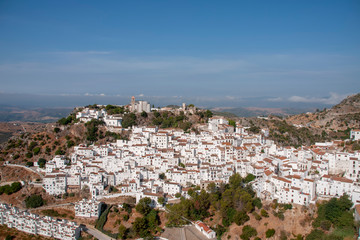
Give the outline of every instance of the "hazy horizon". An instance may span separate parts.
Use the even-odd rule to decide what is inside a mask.
[[[176,105],[180,106],[183,103],[190,104],[194,104],[198,107],[203,108],[247,108],[251,107],[266,108],[282,108],[305,109],[328,108],[341,102],[348,95],[343,95],[331,94],[331,95],[318,98],[306,98],[298,96],[294,96],[289,98],[272,97],[268,96],[260,97],[236,97],[238,98],[223,96],[225,97],[202,97],[162,96],[156,96],[134,95],[137,100],[145,100],[156,107],[163,107],[169,105]],[[19,107],[27,109],[42,108],[71,108],[95,104],[105,105],[109,104],[118,105],[126,105],[130,103],[131,95],[126,96],[112,95],[92,95],[88,94],[82,95],[52,95],[30,94],[10,94],[0,93],[0,106],[4,107],[8,106],[13,107]]]

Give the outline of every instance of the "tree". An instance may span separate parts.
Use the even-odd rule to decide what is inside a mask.
[[[205,113],[205,115],[207,118],[211,118],[213,115],[213,113],[209,110],[208,109]]]
[[[262,203],[260,198],[255,198],[253,201],[253,205],[259,209],[263,208],[262,207]]]
[[[158,111],[154,111],[154,117],[156,118],[160,117],[160,113]]]
[[[268,217],[269,217],[268,213],[265,209],[261,209],[260,213],[261,215],[262,216],[267,218]]]
[[[39,158],[38,163],[38,164],[40,168],[44,168],[46,163],[46,160],[43,158]]]
[[[159,197],[158,199],[158,203],[163,206],[165,202],[165,201],[164,197]]]
[[[67,147],[70,148],[74,146],[75,146],[75,142],[72,140],[68,140],[67,143]]]
[[[31,151],[38,145],[36,141],[35,143],[34,141],[30,143],[28,147],[28,150]]]
[[[41,149],[40,147],[35,147],[33,150],[34,155],[38,155],[40,153]]]
[[[17,191],[21,190],[22,186],[20,182],[13,182],[11,185],[11,189],[12,193],[19,192]]]
[[[44,201],[41,195],[33,195],[29,196],[25,199],[26,207],[29,208],[36,208],[41,206],[44,205]]]
[[[158,215],[158,211],[157,211],[154,209],[152,209],[148,215],[146,217],[148,224],[148,225],[151,230],[155,230],[155,229],[160,223],[160,219]]]
[[[243,180],[239,173],[235,173],[237,174],[233,174],[229,179],[229,181],[230,187],[234,189],[240,187],[242,183]]]
[[[181,196],[181,194],[180,193],[176,193],[175,196],[176,198],[180,198]]]
[[[312,230],[310,234],[306,236],[306,240],[316,240],[323,239],[324,235],[325,236],[324,232],[318,229],[313,229],[315,230]]]
[[[129,114],[125,114],[123,117],[122,123],[122,127],[125,128],[131,127],[136,124],[136,117],[135,113],[127,113]]]
[[[245,177],[244,182],[247,183],[248,183],[256,179],[256,178],[253,174],[249,174]]]
[[[241,233],[240,238],[244,240],[248,240],[252,237],[256,236],[257,234],[257,233],[256,229],[248,225],[245,225],[242,230],[242,235]]]
[[[228,121],[230,126],[234,126],[232,127],[236,128],[236,122],[233,120],[229,119]]]
[[[266,238],[269,238],[275,235],[275,229],[268,229],[266,232]]]
[[[60,128],[56,127],[55,126],[54,131],[55,133],[59,133],[60,132]]]
[[[26,161],[26,166],[29,167],[35,166],[34,165],[34,163],[29,161],[27,163]]]
[[[58,148],[55,153],[55,155],[65,155],[65,151],[60,148]]]
[[[118,238],[122,239],[126,239],[127,234],[128,230],[122,223],[119,227],[118,232]]]
[[[245,211],[238,211],[235,215],[233,221],[234,219],[234,221],[238,226],[242,225],[246,222],[250,220],[250,218],[246,213]]]
[[[123,209],[130,214],[132,212],[132,208],[129,204],[125,203],[123,205]]]
[[[144,111],[141,112],[141,117],[146,118],[148,117],[148,114]]]
[[[134,231],[142,237],[149,235],[148,226],[147,221],[145,217],[141,218],[139,217],[137,218],[136,218],[133,224],[133,227]]]
[[[141,199],[140,200],[138,204],[137,204],[135,208],[137,212],[138,212],[144,215],[145,216],[151,211],[151,207],[148,205],[150,205],[152,200],[148,197],[146,197]]]
[[[217,189],[215,183],[214,182],[210,182],[212,183],[208,184],[207,188],[207,192],[208,191],[211,193],[215,193]]]

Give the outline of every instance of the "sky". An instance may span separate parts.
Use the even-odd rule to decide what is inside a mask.
[[[111,101],[112,104],[126,104],[130,96],[160,103],[180,104],[184,101],[196,101],[204,105],[242,106],[258,100],[268,106],[284,103],[305,104],[335,104],[348,95],[360,92],[360,1],[305,1],[210,1],[66,1],[24,1],[0,0],[0,99],[3,104],[25,101],[34,105],[46,105],[48,99],[53,99],[57,106],[73,104]]]

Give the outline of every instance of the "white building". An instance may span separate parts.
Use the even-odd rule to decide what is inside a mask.
[[[7,204],[0,204],[0,224],[6,225],[10,228],[16,228],[17,230],[36,235],[39,234],[48,237],[65,240],[74,240],[80,238],[80,227],[74,222],[70,222],[66,220],[56,219],[48,216],[42,217],[35,214],[30,213],[26,211],[21,211],[15,207],[8,206]]]
[[[89,200],[84,199],[76,203],[74,208],[75,210],[75,216],[77,217],[96,218],[100,217],[101,211],[101,206],[104,204],[101,202],[99,202],[93,199]]]
[[[66,193],[67,189],[67,175],[62,173],[63,174],[59,174],[47,175],[43,178],[43,187],[49,195],[60,195]]]
[[[355,141],[360,140],[360,129],[354,129],[350,131],[350,139],[354,140]]]
[[[151,111],[150,107],[150,103],[149,103],[146,101],[135,101],[135,97],[133,96],[132,96],[130,108],[131,111],[134,112],[140,113],[144,111],[145,112],[149,113]]]
[[[201,221],[200,222],[199,220],[194,223],[196,228],[209,239],[213,239],[216,238],[216,233],[214,231]]]

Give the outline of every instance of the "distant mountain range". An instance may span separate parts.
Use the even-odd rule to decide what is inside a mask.
[[[266,116],[270,115],[285,116],[295,115],[298,114],[315,111],[315,109],[313,108],[270,108],[250,107],[219,107],[215,108],[210,109],[215,113],[219,115],[222,115],[230,117],[232,116],[243,117],[247,117]]]
[[[30,109],[19,107],[0,105],[0,122],[20,121],[25,122],[54,122],[63,117],[66,117],[71,111],[72,113],[73,108],[42,108]]]

